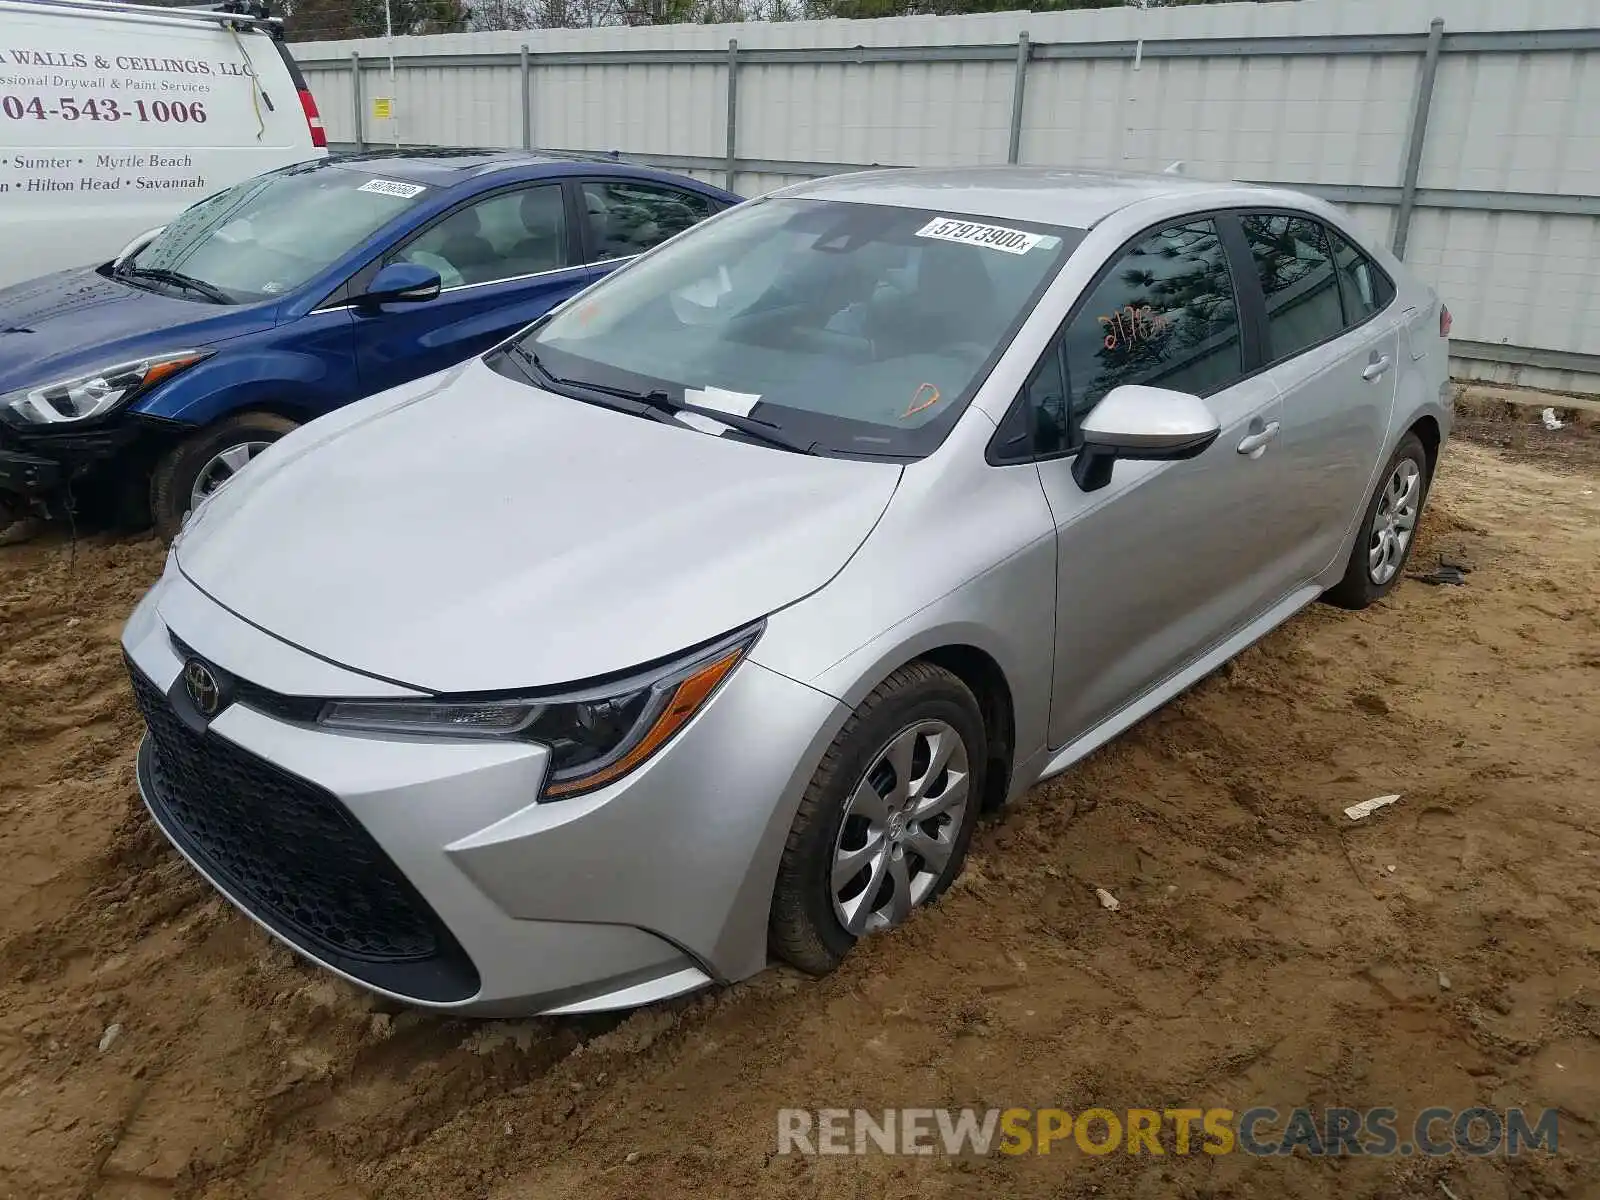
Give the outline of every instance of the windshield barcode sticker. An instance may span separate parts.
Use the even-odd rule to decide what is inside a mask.
[[[424,185],[379,179],[373,179],[362,185],[357,190],[364,192],[375,193],[407,199],[413,198],[426,190]]]
[[[1018,255],[1023,254],[1044,242],[1054,240],[1045,236],[1009,228],[971,222],[957,218],[940,216],[933,219],[917,232],[917,236],[995,249]]]

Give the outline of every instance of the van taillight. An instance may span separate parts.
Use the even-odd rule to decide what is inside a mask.
[[[1452,326],[1452,316],[1447,306],[1441,304],[1440,308],[1439,325],[1439,333],[1442,338],[1449,338]]]
[[[298,93],[304,114],[307,121],[313,146],[319,148],[327,148],[327,137],[313,94],[308,89],[301,89]]]

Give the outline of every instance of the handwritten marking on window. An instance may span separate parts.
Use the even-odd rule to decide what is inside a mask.
[[[1136,307],[1130,305],[1098,318],[1098,323],[1106,328],[1104,343],[1105,349],[1112,350],[1141,341],[1150,341],[1167,333],[1171,327],[1171,318],[1163,313],[1155,313],[1149,305]]]
[[[937,403],[941,397],[939,389],[933,384],[925,382],[919,385],[906,409],[901,416],[902,420]]]

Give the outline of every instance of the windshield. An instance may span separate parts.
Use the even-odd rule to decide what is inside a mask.
[[[1079,230],[876,205],[778,198],[735,208],[619,272],[528,334],[521,342],[558,381],[642,390],[666,389],[674,398],[752,416],[822,450],[901,456],[925,455],[938,445],[1063,260],[1084,236]]]
[[[167,278],[154,281],[179,293],[242,304],[280,296],[300,286],[366,240],[375,231],[423,197],[428,189],[420,185],[385,179],[366,172],[326,167],[300,167],[253,178],[190,207],[168,224],[157,238],[119,266],[117,273],[137,280],[141,272],[157,272]],[[184,290],[184,279],[197,286]]]

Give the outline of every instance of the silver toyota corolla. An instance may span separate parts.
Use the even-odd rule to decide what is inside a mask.
[[[1451,416],[1445,389],[1449,315],[1436,296],[1330,206],[1293,192],[1161,177],[1012,169],[874,172],[803,184],[733,209],[646,254],[485,357],[351,406],[285,437],[195,512],[123,640],[146,723],[137,776],[153,818],[200,872],[264,928],[321,965],[392,998],[457,1011],[570,1013],[636,1005],[759,972],[772,954],[812,973],[832,969],[862,935],[899,923],[957,876],[979,814],[1069,766],[1319,597],[1359,609],[1399,581]]]

